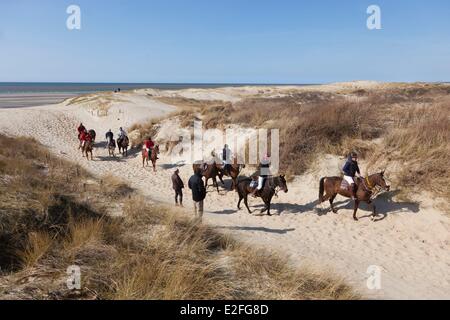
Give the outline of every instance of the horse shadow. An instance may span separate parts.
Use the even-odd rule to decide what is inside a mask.
[[[227,215],[234,214],[238,212],[237,210],[227,209],[219,211],[213,211],[209,213],[214,214],[222,214]]]
[[[108,161],[108,162],[112,161],[117,162],[125,162],[125,161],[121,155],[117,155],[117,153],[115,157],[111,156],[97,156],[96,159],[98,161]]]
[[[406,213],[412,213],[414,214],[420,212],[420,202],[404,201],[395,201],[393,198],[399,194],[401,190],[395,190],[391,191],[385,192],[376,197],[373,201],[376,207],[376,213],[377,215],[374,221],[379,221],[384,220],[387,216],[391,214]],[[338,210],[343,209],[354,210],[354,202],[350,200],[340,201],[334,205],[346,203],[341,206],[334,206]],[[372,217],[372,207],[363,202],[360,205],[358,211],[370,212],[370,213],[358,218],[365,218]]]
[[[176,168],[180,168],[186,165],[185,164],[183,161],[182,163],[178,163],[164,164],[159,165],[159,167],[160,167],[165,170],[175,169]]]
[[[95,148],[107,148],[108,145],[106,141],[102,141],[100,142],[96,142],[94,145]]]
[[[295,231],[297,229],[293,228],[277,229],[264,227],[260,227],[242,226],[218,226],[214,228],[220,229],[224,229],[236,231],[256,231],[269,233],[282,234],[286,234],[289,232]]]
[[[316,200],[310,202],[306,204],[282,203],[271,203],[271,212],[274,211],[276,215],[287,214],[297,214],[309,212],[314,210],[319,202],[320,201]],[[257,205],[253,205],[252,207],[260,208],[264,208],[266,206],[263,204],[259,204]]]

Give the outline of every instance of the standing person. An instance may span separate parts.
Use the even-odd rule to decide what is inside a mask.
[[[222,159],[224,167],[224,171],[229,175],[230,175],[231,163],[231,151],[228,145],[226,143],[222,151]]]
[[[174,173],[171,178],[174,191],[175,191],[175,203],[177,207],[178,205],[179,204],[182,208],[183,206],[183,194],[182,189],[184,188],[184,184],[182,180],[179,175],[179,169],[176,169]],[[179,203],[178,200],[178,196],[179,198]]]
[[[189,179],[188,185],[192,192],[192,196],[194,203],[194,209],[195,215],[201,222],[203,214],[203,208],[204,200],[206,196],[206,191],[204,183],[202,178],[201,169],[197,168],[194,175]]]

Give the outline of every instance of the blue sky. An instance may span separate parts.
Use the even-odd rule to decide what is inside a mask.
[[[0,81],[133,82],[296,83],[318,83],[367,79],[385,81],[450,81],[450,0],[369,0],[321,0],[315,1],[285,0],[103,0],[0,0]],[[72,4],[80,5],[82,28],[79,32],[66,29],[66,8]],[[382,15],[382,30],[367,30],[367,7],[372,4],[380,5]]]

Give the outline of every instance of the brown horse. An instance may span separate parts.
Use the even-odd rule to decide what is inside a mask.
[[[225,166],[223,165],[217,165],[217,166],[219,170],[219,178],[223,184],[222,176],[227,176],[231,178],[232,182],[231,189],[229,190],[234,190],[236,187],[237,183],[237,179],[242,169],[245,168],[245,164],[241,165],[237,163],[237,158],[234,158],[233,165],[232,163],[229,167],[228,165],[228,170],[225,170]]]
[[[150,158],[146,148],[143,148],[142,151],[142,158],[143,168],[145,167],[145,163],[148,165],[149,160],[151,160],[153,168],[153,171],[156,172],[156,162],[158,158],[157,157],[160,152],[159,147],[159,145],[155,145],[155,147],[151,150],[150,154],[151,152]]]
[[[355,181],[357,185],[356,198],[355,200],[353,217],[356,222],[358,219],[356,215],[360,202],[363,201],[372,206],[373,213],[372,218],[376,217],[376,208],[372,201],[372,196],[375,188],[380,187],[386,191],[390,191],[390,186],[386,184],[384,177],[384,171],[371,175],[363,179],[358,179]],[[340,186],[344,178],[338,177],[325,177],[320,180],[319,195],[319,203],[329,200],[332,211],[337,214],[337,210],[333,207],[333,201],[338,194],[351,199],[352,193],[348,186],[345,189]]]
[[[93,148],[94,142],[92,141],[86,141],[82,147],[82,151],[83,157],[86,156],[87,160],[89,160],[89,158],[88,154],[90,153],[91,157],[91,160],[93,160]]]
[[[217,187],[217,191],[219,194],[219,189],[216,177],[219,177],[223,185],[223,181],[219,173],[219,169],[216,163],[214,161],[213,163],[209,163],[193,164],[193,168],[194,174],[199,167],[201,170],[202,176],[204,176],[206,180],[205,183],[205,187],[209,186],[208,185],[208,180],[211,178],[213,181],[213,187]]]
[[[117,143],[119,151],[120,154],[121,152],[123,156],[127,156],[127,154],[129,143],[129,139],[126,135],[123,139],[119,138],[117,139]]]
[[[262,214],[266,211],[269,216],[271,216],[270,211],[270,207],[272,198],[276,194],[277,188],[279,188],[286,193],[288,192],[287,182],[286,182],[284,174],[276,177],[267,177],[263,187],[257,194],[257,197],[261,197],[265,205],[265,206],[261,211]],[[240,211],[240,205],[242,200],[244,200],[244,203],[250,215],[252,213],[248,205],[248,194],[252,193],[254,189],[250,187],[250,184],[253,179],[251,178],[244,178],[238,181],[236,190],[237,190],[239,196],[239,200],[237,206]]]

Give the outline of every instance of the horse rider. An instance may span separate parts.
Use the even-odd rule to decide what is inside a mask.
[[[120,146],[121,140],[122,142],[124,138],[127,137],[127,133],[124,131],[122,127],[120,127],[118,135],[118,142]]]
[[[80,133],[79,138],[81,143],[80,146],[82,148],[84,147],[88,133],[86,129],[85,129]]]
[[[231,169],[231,150],[230,150],[228,145],[226,144],[225,143],[222,153],[222,157],[224,168],[224,172],[230,175]]]
[[[86,132],[86,129],[83,124],[84,123],[80,123],[79,127],[78,128],[77,127],[78,135],[79,140],[81,135],[85,130]]]
[[[256,197],[258,192],[264,187],[264,184],[268,176],[270,176],[270,159],[267,153],[266,153],[261,160],[259,166],[258,186],[252,191],[251,196]]]
[[[356,200],[356,184],[354,179],[356,174],[357,177],[361,177],[360,172],[360,171],[357,160],[358,160],[358,156],[356,152],[352,152],[349,156],[343,168],[344,176],[344,180],[349,184],[349,188],[352,196],[351,195],[352,200]]]
[[[145,149],[147,151],[149,159],[151,156],[151,154],[155,145],[150,136],[144,141],[143,149]]]
[[[107,142],[107,146],[109,146],[114,139],[114,135],[111,129],[108,129],[110,130],[106,133],[105,137]]]

